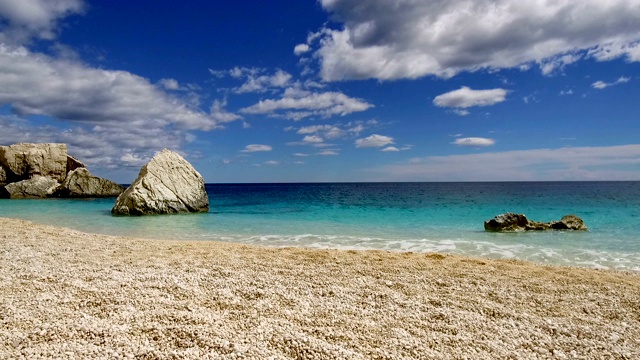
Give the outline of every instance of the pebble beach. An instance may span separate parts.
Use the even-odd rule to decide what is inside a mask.
[[[594,359],[599,358],[640,359],[640,273],[580,268],[544,266],[524,261],[471,258],[435,253],[324,250],[295,248],[275,248],[208,241],[186,241],[137,239],[91,234],[14,219],[0,218],[0,359],[68,358],[153,359],[456,359],[499,358],[528,359],[546,358]]]

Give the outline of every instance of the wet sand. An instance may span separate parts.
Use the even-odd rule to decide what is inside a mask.
[[[572,358],[640,358],[640,273],[543,266],[521,261],[479,259],[439,254],[268,248],[227,243],[133,239],[91,234],[0,217],[0,358],[76,358],[349,359]]]

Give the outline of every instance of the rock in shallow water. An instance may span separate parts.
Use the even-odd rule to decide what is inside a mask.
[[[205,189],[203,177],[194,169],[192,165],[178,154],[172,151],[164,149],[150,160],[150,162],[143,166],[138,177],[131,186],[124,191],[117,199],[112,214],[125,215],[169,214],[195,212],[207,212],[209,208],[209,201]]]
[[[486,231],[497,232],[512,232],[538,230],[580,230],[584,231],[588,230],[582,219],[574,215],[566,215],[559,221],[544,222],[539,222],[528,220],[524,214],[506,213],[504,214],[498,215],[491,219],[484,222],[484,227]]]

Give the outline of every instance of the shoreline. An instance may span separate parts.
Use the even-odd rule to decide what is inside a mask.
[[[0,268],[6,275],[0,283],[0,358],[63,357],[167,358],[346,358],[534,358],[555,356],[561,358],[640,357],[640,273],[543,265],[517,260],[498,260],[434,253],[400,253],[375,250],[340,250],[266,247],[222,242],[136,239],[87,233],[14,219],[0,218]]]

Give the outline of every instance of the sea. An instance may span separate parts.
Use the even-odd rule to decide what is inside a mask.
[[[210,212],[197,214],[145,216],[113,216],[110,212],[116,199],[0,199],[0,217],[17,218],[94,233],[142,238],[219,241],[277,247],[294,247],[367,250],[371,249],[405,252],[432,252],[501,259],[521,259],[543,264],[625,270],[640,272],[640,182],[428,182],[424,183],[358,183],[206,184],[210,202]],[[521,213],[536,221],[559,220],[563,215],[572,214],[582,217],[589,231],[561,231],[502,233],[484,232],[483,222],[505,212]]]

